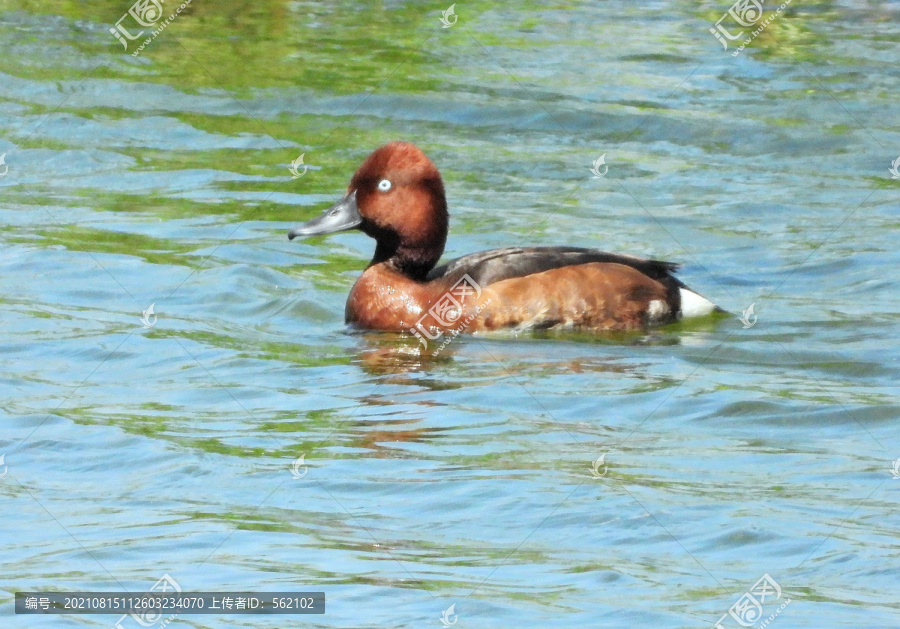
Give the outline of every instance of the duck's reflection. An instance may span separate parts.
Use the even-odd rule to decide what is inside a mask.
[[[423,346],[418,339],[411,335],[381,332],[366,332],[360,334],[361,346],[358,358],[360,366],[368,373],[384,375],[397,374],[405,374],[427,370],[439,365],[451,363],[456,349],[453,343],[449,344],[437,353]]]
[[[458,367],[462,357],[465,363],[477,362],[480,376],[484,376],[493,363],[498,377],[541,371],[549,373],[583,373],[587,372],[640,373],[640,356],[635,356],[633,361],[623,361],[621,352],[611,348],[626,346],[655,346],[678,345],[682,343],[681,334],[668,332],[638,333],[617,332],[606,335],[551,332],[543,331],[521,334],[462,335],[446,343],[435,343],[435,348],[425,347],[412,335],[378,332],[357,332],[361,344],[355,361],[366,373],[383,376],[408,376],[414,374],[440,372],[440,378],[417,377],[412,380],[404,377],[385,380],[389,383],[422,385],[435,390],[453,389],[463,386],[468,378],[453,379],[451,367]]]
[[[369,410],[363,417],[352,417],[341,430],[354,447],[366,449],[376,458],[410,455],[398,442],[443,443],[448,439],[469,443],[468,437],[458,431],[471,425],[463,422],[454,426],[438,425],[427,419],[436,411],[443,416],[442,408],[460,410],[454,406],[456,397],[437,396],[430,392],[476,388],[490,391],[495,386],[522,387],[540,396],[540,388],[557,378],[585,378],[595,381],[599,391],[646,392],[648,386],[667,386],[653,368],[660,356],[645,346],[675,346],[697,342],[712,343],[711,331],[676,329],[646,333],[619,333],[607,335],[547,332],[495,335],[460,335],[435,353],[440,342],[426,348],[414,335],[353,330],[358,349],[351,361],[380,384],[376,390],[357,400]],[[484,407],[492,410],[492,421],[505,422],[502,406],[497,406],[489,392]],[[466,391],[466,400],[479,393]],[[542,416],[544,411],[537,405],[534,412]]]

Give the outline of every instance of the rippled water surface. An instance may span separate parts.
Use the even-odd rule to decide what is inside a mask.
[[[781,599],[764,601],[776,627],[900,627],[899,481],[891,477],[898,456],[900,182],[887,170],[900,152],[900,3],[796,0],[737,58],[708,32],[729,6],[708,2],[458,2],[456,25],[442,29],[443,6],[412,2],[194,1],[137,58],[108,34],[128,2],[0,1],[0,190],[0,455],[0,613],[3,627],[112,627],[117,616],[14,616],[13,592],[36,590],[145,591],[167,573],[186,590],[325,591],[328,611],[320,616],[179,616],[184,627],[442,627],[442,612],[459,627],[710,627],[766,573],[783,588]],[[625,337],[546,335],[458,337],[437,360],[420,355],[414,338],[346,330],[342,319],[345,296],[373,253],[373,242],[357,232],[288,243],[288,226],[316,215],[342,192],[355,168],[374,147],[395,138],[418,143],[442,170],[450,201],[451,233],[446,256],[524,243],[593,247],[680,262],[682,279],[732,313],[723,319]],[[598,180],[588,170],[602,153],[610,171]],[[287,166],[302,153],[307,171],[293,180]],[[756,324],[746,329],[737,316],[753,303]],[[153,303],[156,323],[144,328],[139,317]]]

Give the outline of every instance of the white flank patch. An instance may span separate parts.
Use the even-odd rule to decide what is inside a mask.
[[[662,300],[653,300],[649,302],[647,310],[647,317],[650,323],[658,322],[664,319],[669,315],[670,309],[667,303]]]
[[[686,318],[706,316],[713,312],[716,307],[711,301],[690,290],[684,288],[680,288],[681,304],[681,315]]]

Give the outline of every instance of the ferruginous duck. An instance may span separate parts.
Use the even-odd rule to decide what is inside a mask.
[[[464,256],[437,266],[447,240],[449,216],[442,178],[434,163],[414,144],[394,141],[375,150],[353,175],[345,196],[320,216],[290,230],[289,239],[358,229],[377,241],[373,259],[351,289],[345,308],[345,322],[361,328],[407,332],[433,339],[448,331],[473,333],[508,328],[523,330],[563,328],[586,331],[640,330],[677,321],[683,317],[700,317],[719,310],[715,304],[688,288],[674,276],[677,264],[577,247],[518,247],[489,250]]]

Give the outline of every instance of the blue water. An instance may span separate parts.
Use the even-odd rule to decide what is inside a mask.
[[[767,573],[783,591],[763,608],[776,627],[900,627],[898,527],[898,382],[900,182],[888,170],[900,152],[897,2],[796,2],[736,59],[707,31],[729,7],[712,3],[457,3],[458,24],[441,29],[439,6],[395,2],[382,6],[273,0],[240,6],[195,3],[135,59],[107,31],[129,7],[105,0],[88,7],[52,2],[0,7],[0,151],[9,170],[0,179],[0,455],[0,613],[3,627],[112,627],[117,615],[14,616],[13,592],[41,590],[146,591],[166,573],[186,591],[325,591],[327,612],[318,616],[179,616],[170,627],[442,627],[442,613],[458,627],[710,627]],[[723,319],[625,337],[507,334],[456,338],[437,360],[419,354],[415,339],[345,329],[342,310],[349,289],[372,255],[373,242],[357,232],[288,243],[287,229],[327,207],[371,149],[396,138],[418,143],[444,175],[452,212],[448,257],[494,247],[534,244],[594,247],[682,263],[681,279],[732,313]],[[292,180],[287,165],[304,152],[307,174]],[[603,153],[610,172],[596,180],[588,169]],[[738,316],[753,303],[755,324],[745,329]],[[140,316],[153,303],[155,324],[144,328]]]

